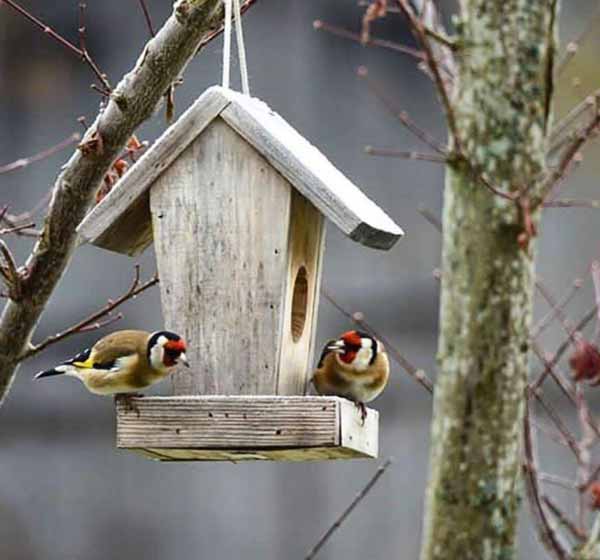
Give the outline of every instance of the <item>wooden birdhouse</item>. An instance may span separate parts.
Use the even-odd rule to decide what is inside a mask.
[[[165,327],[186,337],[191,368],[173,374],[174,397],[146,397],[135,400],[136,412],[117,405],[117,446],[134,449],[164,460],[232,460],[257,459],[296,460],[377,456],[378,414],[371,410],[363,427],[355,404],[339,398],[306,396],[310,380],[324,246],[326,217],[354,241],[373,248],[390,249],[403,231],[302,136],[261,101],[220,87],[211,87],[153,145],[79,225],[81,238],[105,249],[136,256],[154,241]]]

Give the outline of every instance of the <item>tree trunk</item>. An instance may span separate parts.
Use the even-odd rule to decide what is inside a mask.
[[[457,25],[458,36],[457,73],[453,103],[462,154],[448,169],[445,187],[443,257],[439,354],[439,376],[435,392],[430,479],[427,494],[422,560],[444,559],[507,560],[515,557],[515,538],[520,500],[520,440],[524,390],[526,386],[533,285],[535,240],[529,237],[527,200],[536,201],[536,184],[545,168],[545,143],[552,89],[552,75],[556,28],[557,0],[461,0],[461,13]],[[516,202],[492,193],[481,181],[482,174],[497,189],[511,194],[528,187],[527,195]]]

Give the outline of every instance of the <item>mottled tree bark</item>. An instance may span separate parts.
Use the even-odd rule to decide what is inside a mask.
[[[527,239],[528,201],[535,205],[540,175],[545,169],[545,143],[552,93],[552,72],[556,30],[556,0],[462,0],[458,26],[457,77],[453,102],[462,155],[447,170],[443,218],[444,231],[438,379],[435,392],[430,481],[428,486],[422,560],[507,560],[515,557],[515,538],[521,493],[520,482],[520,449],[524,391],[527,379],[529,329],[532,310],[535,238]],[[484,187],[477,177],[483,175],[498,189],[511,194],[529,188],[519,202],[500,197]]]

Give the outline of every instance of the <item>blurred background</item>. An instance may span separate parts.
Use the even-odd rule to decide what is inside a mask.
[[[103,332],[75,336],[22,365],[6,403],[0,410],[0,556],[3,560],[227,558],[240,557],[265,560],[301,558],[373,473],[376,462],[346,461],[329,463],[161,464],[115,449],[113,401],[90,395],[72,378],[33,384],[32,375],[94,342]],[[446,135],[432,86],[410,58],[390,50],[369,48],[312,28],[315,18],[358,33],[363,10],[355,0],[259,0],[244,18],[252,93],[266,101],[317,146],[405,229],[406,235],[389,253],[372,251],[345,239],[334,226],[328,232],[323,284],[347,310],[364,312],[367,320],[388,337],[410,361],[434,377],[439,286],[432,273],[439,263],[440,235],[416,210],[421,205],[440,215],[444,173],[440,164],[367,156],[364,145],[425,151],[355,75],[362,64],[412,118],[441,141]],[[389,390],[373,404],[381,413],[381,458],[393,455],[396,462],[320,555],[320,559],[418,558],[428,458],[431,397],[395,364]],[[0,6],[0,165],[42,150],[81,128],[76,119],[83,115],[92,123],[100,97],[89,89],[92,74],[73,54],[51,40],[5,6]],[[600,256],[598,209],[550,209],[545,212],[538,255],[538,273],[556,296],[562,295],[578,276],[586,281],[567,313],[576,320],[594,304],[588,264]],[[81,247],[38,326],[35,341],[70,325],[128,288],[135,261],[91,247]],[[87,1],[87,47],[114,84],[130,69],[149,35],[137,0]],[[0,176],[0,204],[10,204],[13,214],[28,210],[45,194],[71,149],[20,171]],[[557,112],[561,115],[598,85],[599,32],[597,26],[560,80]],[[207,87],[220,81],[222,38],[211,43],[189,67],[175,96],[178,115]],[[21,4],[76,43],[77,39],[77,1],[22,0]],[[124,320],[108,328],[161,328],[162,322],[157,288],[126,304]],[[597,145],[566,185],[564,195],[576,198],[598,197],[599,156]],[[575,0],[564,5],[560,21],[563,43],[576,35],[593,14],[597,1]],[[321,301],[318,344],[351,325],[328,303]],[[413,44],[400,17],[393,14],[373,25],[373,36]],[[561,447],[543,446],[543,467],[571,478],[575,467]],[[524,508],[520,556],[533,559],[545,557],[533,534]],[[155,27],[159,28],[172,10],[169,1],[147,0]],[[141,139],[152,141],[166,128],[163,111],[137,133]],[[552,352],[564,337],[558,324],[546,332],[543,346]],[[23,238],[7,240],[21,261],[32,244]],[[146,277],[155,272],[154,255],[149,249],[140,260]],[[550,395],[566,418],[571,412],[558,395]],[[537,301],[537,317],[548,311],[543,301]],[[448,16],[454,10],[451,2],[441,2]],[[167,382],[157,392],[168,395]]]

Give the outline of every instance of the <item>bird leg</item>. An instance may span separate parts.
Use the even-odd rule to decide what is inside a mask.
[[[360,410],[362,425],[364,426],[367,415],[367,408],[364,402],[360,401],[356,401],[355,403],[356,407]]]
[[[140,393],[118,393],[114,395],[115,403],[122,403],[126,411],[135,412],[138,418],[140,416],[140,412],[138,407],[131,399],[145,396]]]

